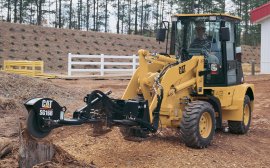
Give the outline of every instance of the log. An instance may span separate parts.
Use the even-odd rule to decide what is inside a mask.
[[[35,165],[48,161],[51,161],[54,155],[55,151],[54,146],[51,142],[47,141],[40,141],[31,137],[28,133],[22,126],[22,124],[20,124],[19,139],[20,144],[19,145],[19,167],[23,168],[27,168],[32,167]]]

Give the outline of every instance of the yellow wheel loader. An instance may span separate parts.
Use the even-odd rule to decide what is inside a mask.
[[[91,123],[96,128],[102,129],[114,126],[120,126],[126,135],[138,137],[147,137],[149,133],[155,133],[159,128],[164,127],[177,128],[181,134],[182,141],[189,147],[198,148],[205,148],[210,144],[214,136],[215,130],[223,128],[223,124],[227,121],[230,133],[242,134],[246,133],[249,129],[254,100],[254,85],[245,83],[241,66],[240,58],[236,52],[237,31],[236,31],[240,18],[224,14],[177,14],[172,17],[172,23],[163,22],[162,26],[157,32],[157,41],[167,41],[166,53],[153,54],[145,50],[139,50],[139,66],[133,75],[121,99],[114,99],[109,97],[110,92],[104,93],[98,90],[94,90],[84,98],[85,106],[77,110],[73,114],[73,118],[65,118],[64,114],[66,110],[65,106],[60,106],[55,100],[48,98],[35,98],[26,102],[25,106],[29,112],[29,116],[27,120],[27,128],[29,132],[33,137],[40,138],[47,136],[52,129],[62,126],[69,125],[79,125],[85,123]],[[170,41],[167,39],[170,35]]]

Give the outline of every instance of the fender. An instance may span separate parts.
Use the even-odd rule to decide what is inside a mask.
[[[248,95],[250,97],[251,103],[251,111],[253,111],[254,107],[254,86],[253,84],[249,84],[245,83],[240,85],[234,86],[235,88],[233,96],[232,101],[233,102],[231,106],[226,107],[222,109],[222,116],[224,120],[237,121],[242,121],[243,119],[243,109],[244,99],[245,95]]]
[[[43,118],[41,119],[48,118],[49,118],[53,120],[59,120],[62,118],[65,111],[65,107],[61,107],[59,104],[59,103],[52,99],[48,98],[34,98],[29,100],[24,104],[29,114],[29,112],[32,110],[36,114],[38,118]]]

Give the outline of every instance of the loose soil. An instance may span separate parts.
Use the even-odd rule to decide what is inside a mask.
[[[234,135],[229,133],[217,132],[212,143],[208,148],[199,150],[189,148],[180,142],[177,130],[163,129],[157,134],[153,135],[141,142],[128,141],[123,138],[118,128],[113,128],[111,132],[100,136],[92,137],[92,130],[91,126],[87,124],[80,126],[64,127],[53,130],[51,134],[45,139],[53,142],[60,149],[61,157],[76,160],[76,162],[83,163],[97,167],[269,167],[270,163],[269,159],[270,151],[270,115],[268,115],[270,104],[270,100],[267,94],[270,92],[270,75],[259,75],[257,76],[246,76],[246,82],[255,84],[255,109],[253,113],[250,131],[244,135]],[[10,139],[13,143],[13,148],[12,152],[0,160],[0,167],[18,167],[18,121],[24,122],[26,111],[22,104],[28,99],[34,97],[51,97],[59,101],[61,105],[65,105],[69,109],[67,115],[84,104],[82,100],[84,96],[92,90],[97,89],[104,91],[111,89],[113,92],[112,97],[120,98],[129,80],[110,79],[112,80],[93,80],[89,79],[69,80],[56,79],[48,80],[35,79],[11,74],[0,73],[0,105],[0,136]],[[60,162],[56,157],[55,161],[38,165],[41,167],[68,167],[68,165]]]

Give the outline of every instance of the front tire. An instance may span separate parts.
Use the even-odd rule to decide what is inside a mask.
[[[251,103],[250,99],[248,95],[245,95],[243,109],[243,117],[242,121],[228,121],[228,124],[230,132],[236,134],[246,134],[249,129],[251,121]]]
[[[211,142],[213,138],[215,131],[215,127],[216,123],[215,118],[215,112],[211,104],[207,102],[203,101],[193,101],[186,106],[184,112],[183,110],[183,115],[180,126],[181,137],[186,146],[194,148],[204,148],[208,146]]]

